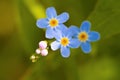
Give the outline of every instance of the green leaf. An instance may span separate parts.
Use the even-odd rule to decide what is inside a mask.
[[[107,38],[111,37],[116,34],[120,33],[119,21],[120,21],[120,0],[98,0],[98,1],[93,11],[88,18],[92,23],[92,30],[94,30],[100,32],[101,36],[101,40],[103,40]]]

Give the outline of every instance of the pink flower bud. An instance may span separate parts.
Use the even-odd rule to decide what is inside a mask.
[[[39,54],[41,53],[40,49],[36,49],[36,53]]]
[[[41,49],[41,55],[43,56],[47,56],[48,54],[48,50],[47,49],[43,49],[42,51]]]
[[[39,47],[40,49],[44,49],[47,48],[47,42],[45,41],[40,41],[39,43]]]

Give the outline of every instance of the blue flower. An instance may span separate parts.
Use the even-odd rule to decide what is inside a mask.
[[[96,41],[100,39],[100,34],[98,32],[94,31],[90,31],[91,23],[88,21],[84,21],[81,25],[81,27],[79,28],[75,26],[71,26],[70,29],[73,30],[71,31],[75,33],[73,33],[75,37],[75,39],[76,37],[79,42],[83,52],[86,53],[92,52],[91,51],[91,47],[90,42],[92,42]]]
[[[68,48],[78,48],[80,44],[78,40],[76,39],[74,39],[72,38],[73,34],[70,34],[73,32],[69,29],[67,28],[62,29],[64,30],[60,30],[56,32],[55,37],[56,41],[52,42],[51,45],[51,49],[54,51],[60,48],[61,55],[66,58],[70,56],[70,49]]]
[[[69,18],[69,14],[65,12],[57,16],[57,15],[56,11],[54,7],[51,7],[47,8],[46,12],[47,18],[45,18],[37,20],[37,21],[36,25],[40,28],[46,28],[47,29],[46,32],[46,36],[45,34],[46,38],[52,39],[53,38],[54,38],[55,31],[58,29],[61,29],[65,27],[65,25],[63,23],[67,21]]]

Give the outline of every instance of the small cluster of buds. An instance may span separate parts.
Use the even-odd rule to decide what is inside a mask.
[[[29,58],[33,61],[31,62],[36,62],[38,60],[39,56],[33,55]]]
[[[41,54],[43,56],[47,56],[48,54],[47,45],[47,41],[40,41],[39,43],[39,47],[40,48],[36,49],[36,53],[39,54]]]

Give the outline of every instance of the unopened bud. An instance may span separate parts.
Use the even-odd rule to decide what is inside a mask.
[[[39,57],[34,55],[33,55],[29,58],[33,61],[31,62],[36,62]]]
[[[41,53],[41,50],[40,49],[36,49],[36,53],[39,54]]]
[[[41,55],[43,56],[47,56],[48,54],[48,50],[47,49],[43,49],[42,51],[41,49]]]
[[[45,41],[40,41],[39,43],[39,47],[40,49],[44,49],[47,48],[47,42]]]

